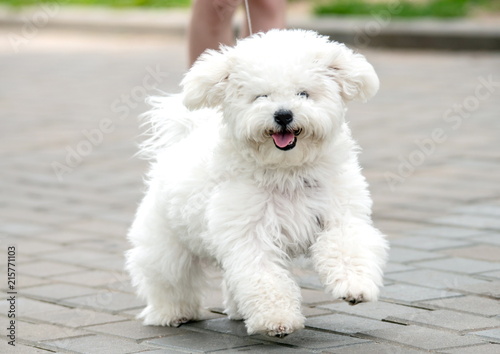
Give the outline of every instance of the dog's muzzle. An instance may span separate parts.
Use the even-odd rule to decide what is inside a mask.
[[[273,139],[275,146],[279,149],[285,151],[293,149],[296,145],[297,141],[297,136],[301,133],[302,129],[291,129],[290,125],[293,121],[293,115],[292,111],[282,109],[275,112],[274,117],[275,122],[281,127],[278,131],[270,131],[270,134]]]

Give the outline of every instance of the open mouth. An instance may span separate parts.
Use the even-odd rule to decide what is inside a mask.
[[[269,133],[273,140],[276,147],[281,150],[285,151],[293,149],[296,145],[297,141],[297,137],[303,130],[299,128],[292,131],[288,130],[281,131],[277,132],[271,131]]]

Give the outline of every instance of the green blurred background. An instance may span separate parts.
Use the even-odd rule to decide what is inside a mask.
[[[20,6],[35,5],[43,3],[57,3],[63,5],[83,5],[96,6],[123,7],[156,7],[160,8],[167,7],[186,7],[191,4],[191,0],[46,0],[42,1],[38,0],[0,0],[0,3],[8,4],[14,6]]]
[[[317,15],[356,15],[367,16],[379,13],[391,8],[396,10],[391,12],[391,16],[404,18],[419,17],[457,17],[474,16],[475,14],[494,13],[500,13],[500,0],[312,0],[308,1],[302,0],[288,0],[292,2],[308,2],[310,6],[310,11]],[[189,7],[192,0],[47,0],[43,1],[35,0],[0,0],[0,4],[5,4],[13,6],[31,6],[43,3],[57,3],[64,5],[105,6],[122,8],[131,7],[165,8],[170,7]]]

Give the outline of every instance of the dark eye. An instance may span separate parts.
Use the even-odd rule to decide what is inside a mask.
[[[308,92],[306,91],[302,91],[296,94],[301,97],[308,98],[309,96]]]
[[[269,96],[266,94],[262,94],[264,95],[258,95],[255,97],[255,101],[256,100],[260,98],[266,98]]]

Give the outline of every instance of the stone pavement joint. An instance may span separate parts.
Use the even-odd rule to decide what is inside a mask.
[[[186,324],[178,328],[147,327],[135,318],[145,304],[135,295],[124,269],[124,253],[129,247],[125,236],[144,189],[142,180],[148,166],[134,157],[141,130],[136,117],[147,109],[141,98],[117,112],[112,109],[121,96],[137,91],[148,69],[158,66],[169,76],[156,87],[163,92],[175,92],[186,67],[186,41],[143,34],[77,33],[58,32],[48,28],[40,31],[17,53],[0,41],[0,167],[1,180],[0,207],[0,287],[6,296],[7,246],[16,245],[16,349],[7,344],[9,302],[0,300],[0,353],[137,353],[235,352],[264,353],[498,353],[500,348],[500,270],[498,214],[500,207],[500,139],[500,90],[495,90],[488,99],[478,100],[475,95],[479,79],[491,75],[500,82],[500,53],[445,53],[447,52],[362,50],[378,72],[382,83],[380,92],[370,103],[351,103],[348,115],[353,134],[363,149],[360,159],[374,199],[374,224],[387,234],[393,246],[379,302],[349,306],[324,294],[316,274],[308,269],[294,271],[302,288],[306,328],[281,340],[257,335],[248,336],[243,322],[231,321],[221,314],[220,272],[211,273],[206,305],[214,310],[202,321]],[[55,161],[64,163],[69,150],[85,145],[85,134],[107,120],[113,122],[114,130],[108,133],[60,180],[50,165]],[[435,145],[432,153],[424,153],[421,142],[429,139],[435,129],[442,129],[448,139]],[[400,177],[395,187],[386,176]],[[143,96],[157,94],[157,90],[145,91]],[[0,29],[0,39],[9,31]]]

